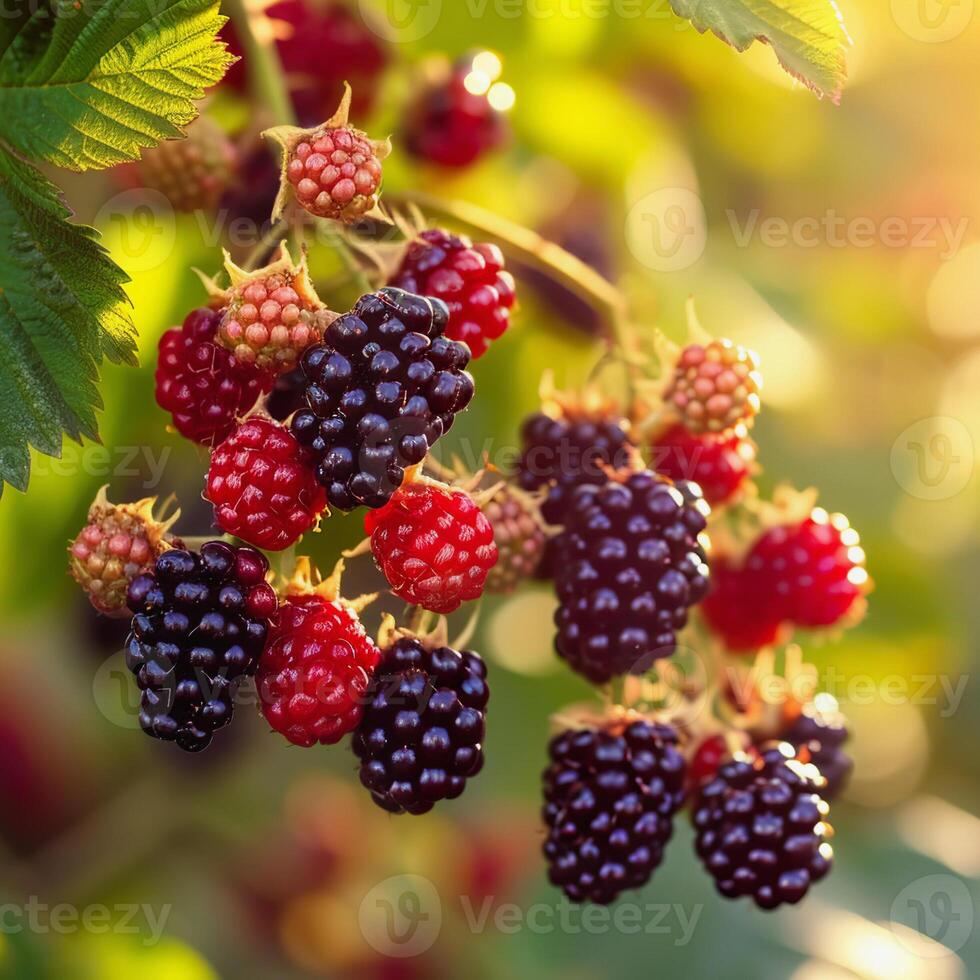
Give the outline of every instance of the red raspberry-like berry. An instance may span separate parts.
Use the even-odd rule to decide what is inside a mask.
[[[548,539],[544,523],[532,499],[513,488],[504,486],[484,506],[483,510],[493,528],[499,559],[488,575],[486,589],[490,593],[509,594],[535,573],[543,558]]]
[[[352,606],[340,598],[332,600],[315,593],[288,596],[280,606],[279,617],[259,664],[257,682],[262,713],[272,728],[294,744],[307,747],[317,744],[334,744],[357,727],[361,719],[369,683],[381,654],[365,630]]]
[[[286,175],[300,205],[315,216],[352,222],[375,206],[382,175],[383,145],[371,140],[364,134],[350,127],[325,129],[311,134],[292,148],[287,164]]]
[[[254,367],[238,363],[232,355],[213,341],[222,313],[200,308],[189,314],[182,327],[168,330],[160,340],[156,376],[156,400],[161,407],[172,414],[174,427],[185,437],[201,444],[212,445],[224,439],[235,426],[236,418],[247,412],[256,402],[266,383]]]
[[[485,353],[491,341],[498,339],[508,329],[511,309],[515,300],[515,284],[512,276],[504,270],[504,258],[497,245],[482,243],[474,244],[464,236],[457,236],[439,229],[431,229],[422,232],[409,246],[401,265],[391,284],[410,292],[442,299],[451,311],[446,335],[454,340],[465,342],[476,359]]]
[[[726,435],[692,435],[679,423],[654,440],[651,450],[651,460],[656,471],[676,481],[683,480],[694,482],[700,486],[705,498],[713,508],[731,502],[743,487],[750,475],[755,457],[755,446],[742,425]]]
[[[326,508],[326,494],[313,471],[301,461],[301,447],[287,428],[269,418],[255,417],[247,419],[213,452],[207,477],[206,497],[214,504],[216,521],[222,530],[265,550],[281,550],[290,546],[316,523],[318,516]]]
[[[664,395],[664,400],[670,411],[678,417],[688,431],[697,434],[727,432],[740,423],[751,424],[760,407],[761,376],[758,371],[758,358],[756,354],[727,340],[713,340],[706,345],[694,344],[688,346],[681,353],[672,378]]]
[[[438,613],[451,613],[463,602],[479,598],[484,590],[488,573],[499,557],[492,526],[475,501],[464,491],[423,483],[410,483],[399,489],[383,508],[366,513],[365,524],[375,559],[395,595],[410,603]]]
[[[756,576],[720,556],[713,556],[711,589],[701,605],[701,611],[711,629],[730,651],[751,651],[778,642],[783,632],[781,625],[784,617],[774,592]]]

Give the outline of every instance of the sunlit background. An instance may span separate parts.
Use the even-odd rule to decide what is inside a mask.
[[[514,599],[488,601],[474,645],[489,659],[492,682],[486,769],[459,800],[422,819],[382,815],[357,784],[348,749],[289,749],[248,709],[205,755],[186,757],[136,731],[118,627],[97,621],[66,574],[65,549],[98,486],[111,481],[113,498],[178,494],[188,535],[208,530],[203,451],[168,431],[151,389],[158,336],[204,298],[193,267],[217,271],[222,229],[191,215],[165,220],[150,234],[110,174],[73,179],[66,193],[82,219],[98,221],[117,260],[131,275],[143,366],[104,370],[103,447],[67,445],[61,462],[37,456],[29,494],[7,489],[0,504],[0,830],[0,903],[143,904],[167,918],[157,943],[142,912],[133,920],[141,931],[0,931],[0,973],[19,978],[482,977],[601,978],[643,975],[834,980],[853,977],[945,980],[980,975],[980,945],[974,925],[980,845],[976,696],[980,512],[974,448],[980,445],[980,21],[968,0],[947,8],[937,2],[841,0],[853,44],[842,105],[819,100],[780,71],[770,50],[760,45],[741,55],[671,16],[667,4],[537,0],[523,4],[445,1],[427,31],[389,31],[376,99],[354,122],[376,135],[392,132],[396,149],[385,165],[385,193],[421,191],[474,203],[557,240],[624,287],[639,325],[683,337],[685,301],[693,294],[703,326],[758,350],[766,383],[758,427],[764,492],[782,480],[821,487],[821,505],[845,512],[860,533],[876,588],[862,627],[804,651],[829,677],[851,723],[855,778],[834,811],[836,868],[801,907],[768,914],[719,898],[692,855],[690,827],[680,818],[664,865],[632,903],[663,908],[649,935],[561,920],[539,856],[538,795],[550,713],[589,692],[551,653],[549,591],[533,587]],[[582,382],[600,346],[596,318],[556,287],[520,270],[517,326],[475,366],[479,395],[444,447],[512,448],[522,416],[534,409],[542,369],[553,367],[560,385]],[[407,100],[442,58],[476,51],[467,87],[507,113],[511,134],[504,145],[461,172],[420,165],[398,149]],[[416,955],[399,957],[358,918],[365,901],[385,900],[386,878],[408,874],[428,879],[442,916],[423,920]],[[358,518],[334,519],[303,543],[325,568],[361,536]],[[259,123],[261,114],[235,87],[224,85],[211,110],[231,130]],[[318,281],[330,283],[340,268],[326,249],[314,257]],[[364,559],[351,565],[350,591],[371,580]],[[341,286],[323,298],[342,310],[354,291]],[[511,903],[522,912],[515,923],[494,913]],[[385,3],[362,1],[359,8],[383,15]],[[536,928],[528,910],[547,908]]]

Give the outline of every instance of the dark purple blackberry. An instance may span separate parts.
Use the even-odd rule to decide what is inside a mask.
[[[718,891],[728,899],[749,895],[760,908],[769,910],[785,903],[794,904],[804,897],[811,884],[823,878],[832,866],[833,852],[827,838],[833,833],[826,820],[830,808],[819,794],[823,781],[814,767],[793,758],[791,748],[784,742],[765,748],[754,758],[742,756],[721,765],[716,777],[702,786],[694,809],[695,849],[714,880]]]
[[[295,412],[306,407],[305,391],[306,385],[306,378],[301,368],[297,368],[277,377],[271,391],[267,397],[266,410],[270,416],[278,421],[285,421]]]
[[[827,782],[821,794],[828,802],[836,798],[844,787],[853,767],[853,760],[843,751],[843,746],[848,737],[845,717],[839,710],[836,700],[825,692],[816,695],[813,702],[804,706],[801,712],[781,734],[780,738],[789,743],[800,753],[805,749],[810,761],[816,766]]]
[[[558,597],[556,651],[577,671],[595,683],[603,683],[616,675],[647,670],[655,659],[670,655],[676,647],[676,631],[685,626],[689,608],[708,592],[708,569],[699,536],[704,529],[709,511],[696,484],[670,481],[650,471],[639,471],[609,480],[604,486],[585,485],[577,489],[569,504],[565,529],[559,540],[555,585]]]
[[[293,432],[311,459],[332,506],[346,511],[362,505],[375,509],[384,505],[403,481],[405,468],[421,461],[471,400],[474,390],[473,378],[464,370],[471,356],[467,346],[444,337],[449,314],[445,303],[390,287],[361,297],[351,312],[335,320],[326,330],[323,343],[307,349],[300,362],[306,378],[305,398],[308,407],[297,412],[290,423]]]
[[[211,742],[214,732],[231,721],[234,696],[241,678],[253,674],[265,645],[270,620],[277,608],[276,594],[264,579],[269,566],[264,556],[256,550],[215,541],[205,543],[199,552],[172,549],[159,557],[152,572],[133,579],[127,599],[134,613],[125,658],[141,692],[140,725],[152,737],[174,742],[185,751],[200,751]]]
[[[542,814],[549,831],[542,849],[549,866],[549,880],[574,901],[608,904],[624,890],[642,887],[662,861],[664,847],[673,832],[673,816],[684,800],[685,761],[677,747],[677,734],[670,726],[637,720],[622,728],[569,730],[556,736],[549,745],[551,763],[543,775],[545,805]]]
[[[384,650],[368,692],[368,700],[359,726],[353,736],[352,747],[361,762],[360,778],[380,807],[394,813],[424,814],[439,800],[456,798],[462,793],[467,779],[477,774],[483,766],[482,742],[489,691],[485,664],[477,654],[445,647],[428,649],[418,638],[404,636]]]

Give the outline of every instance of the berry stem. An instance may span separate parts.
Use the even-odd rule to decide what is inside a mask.
[[[358,259],[352,248],[343,238],[338,236],[335,241],[338,254],[346,270],[349,274],[349,280],[355,284],[362,295],[373,292],[373,287]]]
[[[269,252],[279,244],[288,227],[285,219],[281,218],[271,224],[269,228],[246,257],[243,267],[246,271],[251,271],[262,265]]]

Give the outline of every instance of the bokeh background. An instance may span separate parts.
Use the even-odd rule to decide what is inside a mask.
[[[764,409],[757,425],[765,492],[780,482],[819,486],[824,507],[844,511],[861,534],[876,587],[864,624],[832,642],[803,644],[850,716],[856,777],[834,811],[836,868],[800,908],[766,914],[719,898],[693,858],[689,828],[680,819],[664,865],[633,903],[650,934],[603,919],[562,918],[560,896],[544,880],[536,809],[550,712],[589,693],[552,655],[548,590],[487,602],[475,642],[493,672],[486,769],[459,800],[421,819],[387,817],[359,789],[348,749],[289,749],[248,709],[203,757],[186,757],[138,733],[118,627],[96,620],[66,574],[65,549],[98,486],[109,481],[113,499],[178,494],[184,534],[206,533],[210,515],[200,496],[205,456],[171,432],[151,395],[156,340],[203,297],[193,266],[215,272],[226,227],[212,219],[142,210],[108,174],[70,180],[66,194],[82,219],[98,222],[117,261],[131,273],[142,367],[104,370],[103,446],[66,446],[62,461],[36,457],[29,494],[6,490],[0,508],[0,904],[145,905],[129,929],[0,930],[0,975],[26,978],[523,977],[596,980],[645,974],[769,978],[957,978],[980,974],[980,943],[974,925],[980,858],[977,669],[980,502],[974,452],[980,441],[980,56],[980,21],[970,0],[841,0],[853,43],[842,104],[819,100],[785,75],[762,44],[741,55],[672,16],[666,2],[433,2],[386,30],[385,3],[363,1],[387,63],[365,129],[395,134],[385,188],[473,202],[562,242],[629,293],[638,326],[684,337],[684,302],[693,294],[704,327],[758,350],[765,375]],[[554,286],[520,270],[518,325],[476,367],[479,396],[443,449],[507,450],[536,401],[541,371],[552,367],[560,384],[581,383],[601,346],[596,318]],[[420,165],[398,151],[399,120],[427,59],[476,49],[497,51],[515,96],[509,144],[460,173]],[[334,519],[303,544],[324,568],[361,536],[358,519]],[[226,84],[209,108],[230,129],[261,121],[261,108]],[[414,922],[411,942],[392,942],[371,908]],[[326,247],[314,254],[319,282],[336,282],[336,259]],[[364,560],[351,564],[350,591],[373,582]],[[323,297],[340,309],[354,294],[340,285]],[[261,179],[249,176],[245,190],[262,202]]]

